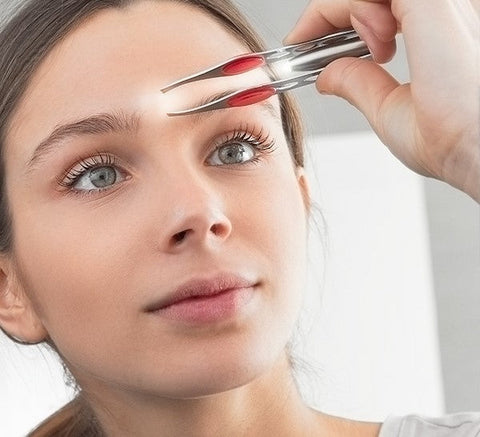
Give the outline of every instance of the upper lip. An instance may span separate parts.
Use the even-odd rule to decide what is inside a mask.
[[[180,301],[194,297],[203,296],[210,296],[218,294],[228,290],[243,288],[247,288],[255,286],[256,282],[234,273],[222,273],[206,278],[195,278],[182,284],[173,291],[163,298],[145,307],[147,312],[157,311]]]

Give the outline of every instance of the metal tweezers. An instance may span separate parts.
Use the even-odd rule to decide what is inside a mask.
[[[197,73],[176,81],[160,90],[165,93],[175,88],[188,83],[201,80],[235,75],[247,72],[260,67],[269,67],[280,61],[287,62],[288,70],[299,75],[277,80],[275,76],[273,81],[262,85],[246,88],[233,92],[208,103],[193,108],[168,113],[169,116],[185,115],[214,110],[248,105],[260,102],[276,94],[281,93],[310,84],[315,82],[319,74],[333,61],[342,57],[370,58],[371,54],[367,46],[354,30],[346,30],[309,41],[262,52],[244,54],[236,57]]]

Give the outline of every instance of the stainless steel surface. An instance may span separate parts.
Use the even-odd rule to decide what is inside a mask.
[[[244,88],[213,101],[193,108],[169,112],[168,116],[179,116],[220,109],[228,108],[230,100],[240,95],[265,87],[274,90],[276,94],[288,91],[314,83],[319,74],[332,62],[343,57],[356,57],[363,58],[370,57],[369,49],[354,30],[346,30],[312,40],[271,50],[236,57],[202,71],[180,79],[164,87],[161,91],[165,93],[185,84],[200,80],[232,75],[224,73],[224,68],[232,63],[257,57],[263,58],[266,63],[261,65],[271,67],[278,62],[286,63],[290,72],[299,74],[284,78],[280,74],[279,79],[262,85],[249,88]]]

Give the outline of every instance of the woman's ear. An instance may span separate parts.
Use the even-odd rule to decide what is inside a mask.
[[[309,216],[311,210],[311,204],[310,189],[306,173],[304,167],[296,166],[295,172],[297,179],[301,192],[306,210]]]
[[[35,344],[43,341],[47,337],[47,333],[34,308],[32,302],[24,291],[17,277],[12,261],[8,257],[0,256],[0,326],[8,335],[22,343]]]

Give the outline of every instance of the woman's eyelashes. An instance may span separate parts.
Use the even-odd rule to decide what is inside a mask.
[[[73,167],[62,175],[57,181],[60,186],[67,188],[69,193],[77,195],[92,195],[112,188],[128,178],[119,161],[116,157],[105,152],[97,152],[97,154],[86,159],[82,159]],[[212,166],[233,167],[238,168],[257,164],[268,154],[272,153],[276,149],[274,140],[262,130],[251,130],[247,128],[233,131],[220,138],[214,142],[213,150],[206,159],[206,164]]]
[[[97,152],[97,155],[79,161],[74,167],[66,172],[58,181],[59,185],[66,188],[75,193],[80,192],[87,192],[102,191],[114,185],[121,177],[125,177],[124,172],[119,170],[120,166],[116,157],[107,153]]]
[[[253,131],[246,128],[234,131],[219,139],[216,143],[218,144],[208,158],[207,163],[214,166],[220,166],[254,164],[259,162],[266,155],[275,150],[275,143],[274,139],[269,137],[263,130]]]

